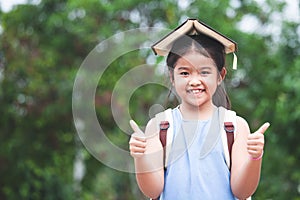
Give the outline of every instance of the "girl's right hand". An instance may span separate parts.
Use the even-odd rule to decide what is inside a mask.
[[[147,143],[145,135],[140,129],[136,123],[132,120],[130,120],[130,125],[134,132],[131,136],[129,143],[129,147],[130,153],[133,158],[139,158],[143,156],[146,150],[146,145]]]

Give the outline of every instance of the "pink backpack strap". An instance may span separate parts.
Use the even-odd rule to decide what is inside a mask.
[[[231,162],[232,164],[231,159],[232,161],[231,156],[232,148],[234,140],[234,134],[235,128],[232,122],[224,122],[224,129],[226,133],[227,136],[228,150],[230,158],[230,169],[231,167]]]
[[[166,150],[167,138],[167,131],[170,126],[169,122],[167,121],[161,121],[159,127],[160,127],[160,131],[159,134],[161,145],[162,143],[164,154],[163,152],[164,167],[165,165]]]
[[[166,152],[167,136],[167,131],[170,126],[169,122],[167,121],[161,121],[159,125],[160,130],[159,133],[160,142],[161,142],[163,149],[163,155],[164,167],[165,165]],[[155,199],[151,199],[153,200],[157,200],[161,197],[159,195],[159,197]]]

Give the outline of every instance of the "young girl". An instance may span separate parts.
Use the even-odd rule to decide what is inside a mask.
[[[221,86],[226,74],[224,46],[218,41],[204,34],[199,33],[191,36],[182,36],[174,42],[172,48],[167,57],[167,65],[169,69],[171,83],[181,101],[179,105],[172,110],[174,129],[174,140],[172,144],[168,167],[164,170],[163,148],[159,138],[158,122],[154,118],[149,121],[146,127],[145,134],[141,131],[134,121],[129,121],[134,132],[129,142],[130,152],[135,161],[136,177],[140,189],[149,198],[166,200],[199,199],[246,199],[254,193],[259,183],[264,143],[264,133],[270,124],[266,123],[251,135],[247,122],[237,115],[235,128],[236,136],[232,147],[231,164],[230,171],[226,164],[221,140],[217,138],[205,156],[200,156],[202,149],[208,145],[213,127],[217,125],[215,116],[221,105],[229,110],[230,104],[225,91]]]

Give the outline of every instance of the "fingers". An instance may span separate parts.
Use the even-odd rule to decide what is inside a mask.
[[[270,125],[270,123],[268,122],[265,123],[255,132],[259,133],[264,134],[266,130],[267,130]]]
[[[259,151],[263,150],[264,146],[264,141],[258,142],[248,141],[247,144],[247,150],[251,151],[249,150],[255,151]]]
[[[139,157],[143,155],[145,153],[146,149],[146,142],[145,138],[143,139],[139,138],[141,137],[136,137],[136,136],[134,133],[131,137],[130,142],[129,140],[129,144],[130,154],[134,157]]]
[[[146,139],[144,138],[142,138],[138,136],[137,137],[135,132],[134,135],[133,133],[129,142],[129,147],[130,153],[132,157],[137,158],[143,156],[146,150]]]
[[[267,130],[270,125],[270,123],[266,122],[268,123],[264,123],[255,133],[251,134],[248,135],[247,144],[247,150],[249,154],[252,158],[257,158],[261,156],[263,152],[265,140],[264,139],[264,134],[266,130]]]
[[[247,148],[250,149],[254,149],[252,150],[259,149],[263,149],[264,145],[264,135],[260,133],[256,132],[252,134],[250,134],[248,135],[247,142]]]
[[[136,121],[130,120],[130,125],[134,132],[131,136],[129,143],[129,147],[131,156],[135,158],[137,158],[143,156],[146,150],[146,138],[144,134],[135,122]]]
[[[247,143],[248,147],[264,146],[264,133],[268,128],[271,125],[268,123],[269,122],[265,123],[254,133],[248,135]]]
[[[260,133],[256,132],[257,133],[249,134],[248,137],[247,144],[249,145],[253,145],[264,144],[264,135]]]
[[[135,133],[142,133],[143,135],[143,132],[139,127],[134,120],[130,120],[129,122],[131,127]]]
[[[139,127],[134,120],[130,120],[130,125],[134,132],[131,137],[136,140],[138,141],[145,142],[146,140],[145,136],[143,132]],[[138,143],[137,145],[139,145]]]
[[[145,143],[146,141],[146,137],[143,135],[141,135],[137,133],[133,133],[131,136],[131,139],[134,140],[137,146],[144,146],[139,144],[141,143]]]

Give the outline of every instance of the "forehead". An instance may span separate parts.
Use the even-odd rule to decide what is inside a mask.
[[[178,69],[184,67],[188,68],[192,68],[197,69],[205,67],[206,68],[215,68],[216,70],[216,65],[212,58],[208,57],[196,52],[192,52],[184,55],[178,59],[175,65],[175,70],[176,68]]]

